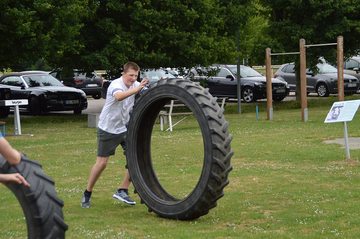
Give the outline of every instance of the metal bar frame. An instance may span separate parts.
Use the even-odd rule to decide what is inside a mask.
[[[300,52],[284,52],[282,53],[270,53],[271,57],[273,54],[274,56],[277,55],[291,55],[300,54]]]
[[[337,43],[326,43],[322,44],[313,44],[305,45],[306,48],[315,47],[328,46],[337,45]]]

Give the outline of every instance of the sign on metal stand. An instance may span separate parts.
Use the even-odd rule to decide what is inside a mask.
[[[28,100],[26,99],[16,99],[12,100],[5,100],[3,104],[3,105],[8,106],[14,106],[14,135],[21,135],[21,129],[20,118],[19,105],[28,105]]]
[[[360,100],[354,100],[350,101],[344,101],[334,102],[330,110],[327,115],[325,120],[324,123],[328,123],[343,122],[344,124],[344,139],[345,147],[346,159],[350,161],[350,152],[349,148],[348,137],[347,122],[352,121],[352,120],[360,105]]]

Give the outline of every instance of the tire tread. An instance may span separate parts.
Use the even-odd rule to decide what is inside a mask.
[[[23,175],[30,184],[30,188],[23,187],[22,185],[10,184],[5,185],[14,193],[22,208],[25,216],[28,232],[28,238],[32,239],[53,238],[58,238],[60,239],[65,238],[65,232],[68,228],[68,227],[64,220],[62,209],[64,204],[62,200],[58,198],[55,188],[55,184],[53,180],[43,172],[41,164],[35,161],[29,159],[23,155],[20,164],[16,166],[6,167],[0,168],[0,173],[15,173],[17,172]],[[0,158],[0,165],[5,161],[1,156]]]

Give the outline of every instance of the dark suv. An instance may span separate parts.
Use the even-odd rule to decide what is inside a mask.
[[[191,80],[199,82],[203,87],[208,88],[210,93],[214,96],[219,97],[237,98],[237,82],[236,78],[237,70],[237,65],[214,65],[214,66],[203,68],[192,69],[186,77]],[[241,96],[243,101],[247,103],[253,102],[259,99],[264,99],[267,97],[266,78],[252,68],[247,66],[241,65],[240,68]],[[281,80],[272,78],[272,85],[273,101],[282,101],[289,93],[289,88],[286,82]]]
[[[61,81],[65,86],[74,87],[83,90],[86,94],[91,96],[95,99],[100,99],[101,97],[103,80],[101,76],[97,75],[96,72],[88,72],[80,70],[74,69],[72,72],[66,73],[60,69],[58,69],[50,72],[50,74]]]

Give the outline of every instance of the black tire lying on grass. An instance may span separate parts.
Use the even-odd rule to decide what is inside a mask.
[[[205,89],[197,83],[182,79],[161,79],[154,87],[150,87],[135,103],[128,126],[127,137],[127,146],[126,155],[128,168],[132,182],[143,203],[152,211],[162,217],[173,219],[188,220],[194,219],[207,214],[211,208],[216,207],[218,199],[224,195],[223,191],[224,187],[228,185],[228,175],[232,168],[230,164],[230,160],[233,154],[230,144],[232,138],[228,132],[228,124],[224,119],[223,111],[217,103],[216,99]],[[204,147],[203,167],[198,181],[195,187],[187,197],[182,199],[176,199],[165,190],[157,178],[152,164],[151,153],[151,136],[154,124],[160,111],[167,102],[172,99],[177,99],[186,105],[193,113],[197,120],[203,137]]]
[[[25,187],[22,185],[11,183],[6,184],[16,197],[22,208],[26,221],[28,237],[30,239],[60,239],[65,238],[65,232],[68,227],[64,222],[62,209],[63,205],[63,201],[58,198],[55,190],[54,181],[44,173],[40,164],[23,156],[21,163],[16,166],[10,166],[0,154],[0,173],[20,173],[31,184],[30,188]]]

